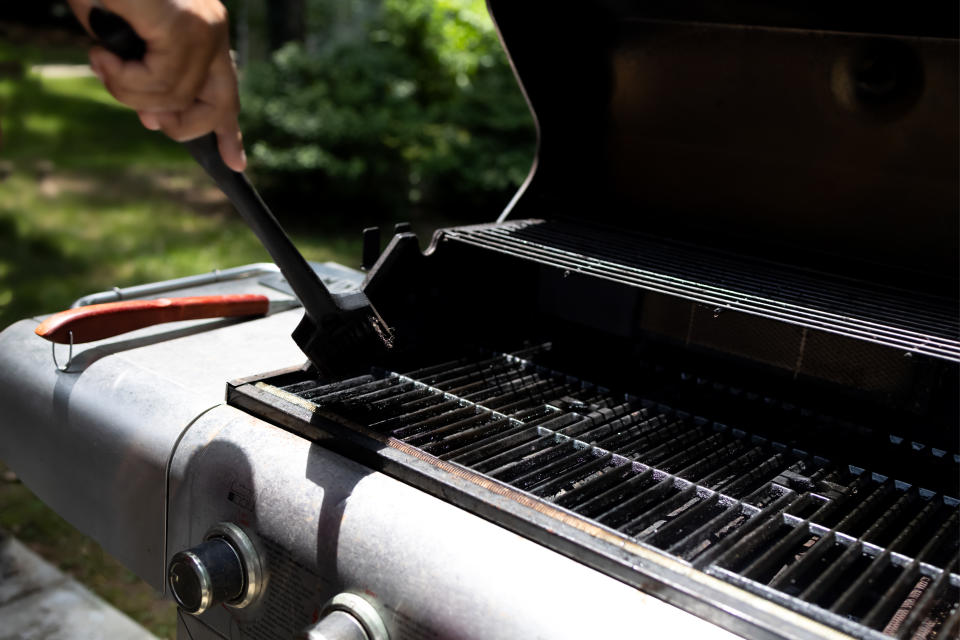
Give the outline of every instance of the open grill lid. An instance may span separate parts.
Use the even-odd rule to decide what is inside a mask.
[[[873,4],[782,3],[628,2],[608,0],[565,9],[491,0],[488,4],[534,112],[539,130],[538,162],[530,180],[503,216],[513,218],[570,218],[634,230],[865,281],[956,298],[958,241],[958,93],[957,4],[947,3],[914,12],[902,4],[889,9]]]

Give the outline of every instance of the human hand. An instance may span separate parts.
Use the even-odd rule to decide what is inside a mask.
[[[102,47],[96,46],[90,52],[91,66],[114,98],[136,110],[144,126],[152,130],[161,130],[175,140],[182,141],[193,139],[212,131],[217,135],[220,152],[226,164],[236,171],[243,171],[246,163],[237,117],[239,112],[236,71],[229,54],[227,13],[219,0],[101,0],[69,0],[72,9],[87,29],[90,10],[97,5],[122,17],[146,43],[146,53],[141,61],[124,61]]]

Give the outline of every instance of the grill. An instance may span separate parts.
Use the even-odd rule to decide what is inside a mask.
[[[70,373],[56,372],[29,319],[0,333],[0,454],[37,493],[158,589],[170,588],[182,607],[178,637],[284,639],[300,634],[353,639],[667,637],[815,640],[956,637],[960,627],[960,304],[958,186],[958,2],[914,10],[871,3],[725,3],[600,0],[558,10],[543,3],[487,0],[537,124],[537,158],[530,175],[494,223],[437,230],[426,248],[402,225],[384,249],[372,229],[363,233],[365,274],[340,266],[314,266],[362,291],[396,337],[387,353],[348,350],[335,378],[307,365],[289,337],[299,316],[286,311],[255,320],[161,328],[81,347]],[[278,276],[257,268],[130,289],[109,295],[275,292]]]
[[[643,387],[627,393],[615,392],[551,368],[552,345],[544,344],[504,353],[479,353],[402,373],[382,370],[335,382],[323,382],[300,373],[240,384],[233,402],[265,415],[264,407],[300,406],[314,417],[294,419],[295,411],[279,421],[310,436],[319,424],[342,424],[369,438],[369,451],[385,446],[512,498],[542,514],[580,519],[610,535],[659,550],[699,570],[858,637],[949,638],[958,628],[960,504],[956,498],[957,455],[841,421],[788,402],[658,365],[644,364]],[[761,423],[776,425],[777,433],[793,441],[779,441],[754,430]],[[870,453],[853,463],[856,441]],[[417,474],[406,478],[429,489]]]

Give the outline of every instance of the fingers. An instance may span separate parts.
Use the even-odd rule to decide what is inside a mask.
[[[150,130],[160,130],[173,139],[181,142],[196,138],[212,131],[216,133],[222,158],[229,167],[236,171],[243,171],[247,163],[242,144],[242,136],[238,125],[239,103],[235,70],[229,56],[225,55],[217,59],[196,101],[187,108],[176,111],[154,112],[137,112],[143,125]]]
[[[229,37],[226,11],[220,0],[98,0],[69,0],[72,9],[89,30],[88,18],[91,7],[98,4],[124,18],[147,44],[145,57],[139,61],[125,61],[102,47],[93,47],[90,52],[91,67],[111,94],[119,101],[135,109],[144,127],[151,130],[161,130],[175,140],[186,141],[215,131],[224,161],[234,170],[242,171],[246,163],[238,121],[237,75],[229,54]]]
[[[125,61],[101,47],[93,47],[89,54],[91,67],[114,98],[137,111],[168,111],[185,109],[192,103],[202,88],[207,76],[209,67],[181,64],[180,59],[185,51],[168,54],[154,50],[147,54],[143,61]]]
[[[146,2],[139,0],[113,0],[102,4],[128,22],[147,45],[144,59],[137,61],[124,61],[102,47],[93,47],[90,52],[91,66],[114,97],[119,101],[139,111],[166,111],[186,109],[191,105],[206,82],[209,69],[215,58],[229,49],[227,13],[219,0],[191,0],[187,1],[157,0]],[[71,8],[86,27],[90,11],[96,3],[91,0],[70,0]]]
[[[247,163],[246,155],[243,148],[242,137],[238,123],[235,119],[216,129],[216,132],[220,154],[226,165],[235,171],[240,172],[245,170]]]
[[[91,68],[111,95],[120,102],[139,111],[173,111],[188,107],[193,102],[193,95],[187,98],[172,94],[168,85],[159,81],[142,85],[136,89],[130,89],[117,79],[122,76],[128,77],[134,73],[149,74],[143,62],[126,62],[101,47],[93,47],[89,55]]]
[[[154,131],[158,131],[162,129],[162,126],[156,113],[150,112],[137,112],[143,126],[148,129]]]

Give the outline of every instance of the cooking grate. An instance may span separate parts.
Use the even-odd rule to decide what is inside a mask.
[[[446,463],[455,463],[573,513],[631,540],[655,547],[707,573],[861,637],[948,638],[960,629],[960,521],[960,502],[919,482],[821,457],[801,449],[668,406],[656,399],[664,394],[656,385],[637,395],[617,394],[535,363],[551,346],[543,345],[512,353],[460,359],[403,374],[381,371],[324,385],[312,379],[282,386],[280,390],[416,448]],[[687,386],[686,398],[709,393],[714,404],[720,395],[750,414],[751,406],[767,420],[804,418],[809,425],[827,419],[751,393],[682,374],[668,384]],[[955,483],[958,457],[893,438],[888,444],[902,459],[921,457],[920,468],[946,470],[947,483]]]
[[[908,353],[922,354],[960,362],[960,317],[956,300],[847,280],[781,265],[753,262],[720,251],[709,252],[681,243],[635,234],[626,235],[562,222],[538,220],[521,220],[492,225],[444,229],[442,238],[631,286],[667,294],[722,310],[733,310],[901,349]]]

